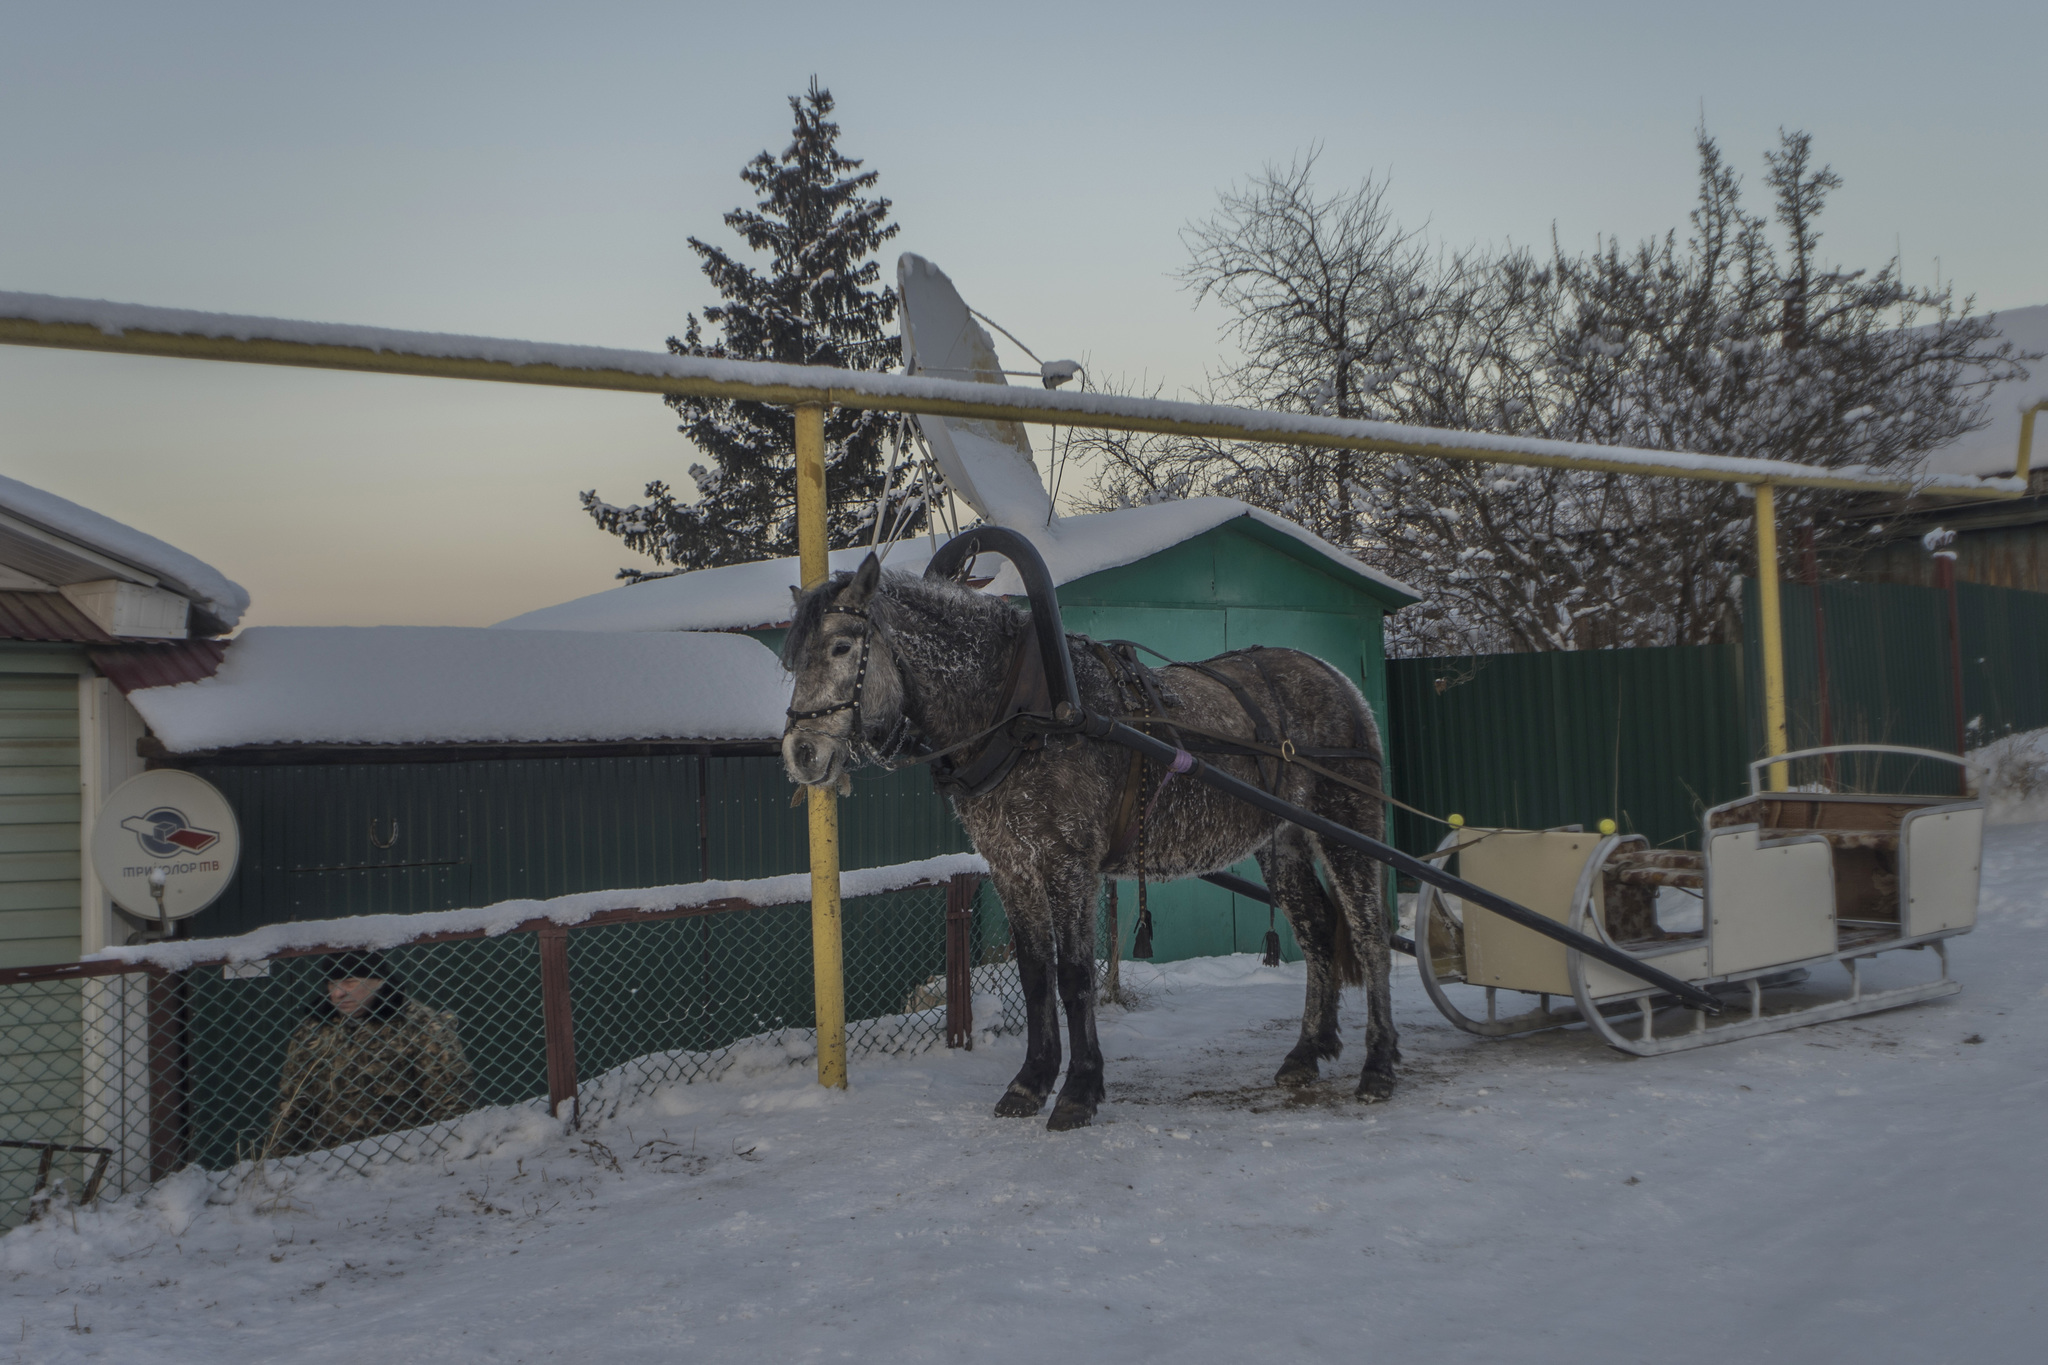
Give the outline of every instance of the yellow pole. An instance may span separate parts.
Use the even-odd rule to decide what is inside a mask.
[[[1755,489],[1756,542],[1765,719],[1765,740],[1767,756],[1788,752],[1784,667],[1774,490],[1771,484],[1758,484]],[[1786,791],[1788,765],[1781,763],[1768,767],[1768,788],[1773,791]]]
[[[2022,415],[2020,434],[2013,477],[2022,481],[2029,480],[2031,449],[2036,416],[2039,412],[2048,407],[2048,400],[2043,400],[2025,409]]]
[[[817,1064],[820,1085],[846,1088],[845,1010],[837,796],[827,788],[811,788],[808,794],[809,847],[811,870],[815,1009],[818,1040]],[[823,421],[824,406],[808,403],[795,407],[796,487],[800,572],[804,588],[812,587],[828,578]]]

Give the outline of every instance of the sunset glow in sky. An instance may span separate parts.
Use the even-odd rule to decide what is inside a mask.
[[[1383,173],[1397,214],[1453,244],[1633,239],[1682,225],[1693,195],[1692,132],[1703,116],[1762,208],[1761,157],[1781,126],[1805,128],[1845,182],[1823,220],[1826,255],[1874,267],[1898,250],[1913,281],[1952,280],[1987,310],[2048,302],[2048,181],[2038,164],[2048,105],[2048,10],[2037,4],[1875,5],[1374,4],[953,6],[377,4],[13,5],[0,20],[0,288],[226,311],[655,349],[711,298],[684,238],[731,239],[719,219],[743,197],[738,167],[788,132],[787,98],[816,74],[838,97],[843,148],[879,171],[903,232],[893,245],[939,261],[971,301],[1045,354],[1078,357],[1097,375],[1192,386],[1222,355],[1216,324],[1171,278],[1185,256],[1178,234],[1231,180],[1318,143],[1327,189]],[[0,471],[120,518],[211,561],[252,591],[251,624],[484,623],[605,587],[628,555],[579,511],[580,488],[622,503],[696,459],[656,398],[0,348]]]

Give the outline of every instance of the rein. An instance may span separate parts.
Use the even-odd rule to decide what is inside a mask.
[[[1366,750],[1299,746],[1283,735],[1275,745],[1264,715],[1236,680],[1206,664],[1172,660],[1137,642],[1118,640],[1107,643],[1152,654],[1171,667],[1189,668],[1226,685],[1253,724],[1259,738],[1248,740],[1175,721],[1150,711],[1157,689],[1144,686],[1147,714],[1125,713],[1114,718],[1143,730],[1155,726],[1164,727],[1180,750],[1277,760],[1273,788],[1282,766],[1297,764],[1322,777],[1447,828],[1449,822],[1391,796],[1378,787],[1335,772],[1315,759],[1372,757]],[[834,604],[823,609],[823,615],[846,615],[864,622],[852,692],[840,701],[807,710],[786,709],[785,735],[801,721],[820,719],[846,710],[852,713],[848,743],[858,752],[889,769],[940,763],[1010,730],[1014,722],[1052,719],[1017,707],[1031,642],[1028,636],[1019,639],[1004,698],[998,704],[994,723],[947,747],[898,759],[913,730],[908,714],[901,715],[885,741],[886,753],[867,743],[861,710],[876,627],[867,610]],[[954,772],[934,773],[935,782],[977,795],[999,783],[1019,753],[1012,747],[994,772],[966,777]],[[1176,760],[1140,812],[1124,811],[1119,834],[1130,835],[1131,813],[1140,816],[1135,823],[1140,830],[1172,776],[1187,769]],[[1100,643],[1096,645],[1115,680],[1130,672],[1142,686],[1150,674],[1131,658],[1123,669]],[[1201,741],[1191,745],[1180,739],[1184,733]],[[1127,782],[1128,794],[1136,794],[1136,785]]]
[[[1000,754],[980,754],[963,765],[946,763],[954,756],[982,746],[999,736],[1014,738],[1010,727],[1017,720],[1044,720],[1049,718],[1022,703],[1029,699],[1044,700],[1042,669],[1034,680],[1029,666],[1037,657],[1028,635],[1019,639],[1003,698],[996,707],[997,719],[991,724],[943,748],[900,757],[915,728],[907,711],[900,715],[880,749],[867,741],[862,723],[862,706],[876,625],[865,609],[834,604],[823,609],[823,614],[851,616],[864,622],[855,677],[850,695],[839,701],[806,710],[786,708],[785,737],[802,721],[819,719],[845,711],[853,712],[847,742],[856,754],[892,771],[919,765],[944,764],[932,776],[940,788],[957,787],[966,794],[978,795],[997,784],[1021,754],[1023,745],[1012,743]]]
[[[1363,751],[1347,749],[1303,748],[1284,738],[1278,746],[1262,744],[1175,722],[1173,728],[1181,734],[1195,736],[1206,742],[1183,746],[1205,752],[1240,756],[1277,758],[1284,764],[1297,764],[1322,777],[1436,823],[1451,827],[1448,821],[1394,798],[1376,786],[1347,777],[1315,762],[1315,758],[1348,758],[1369,756]],[[1119,721],[1139,728],[1164,723],[1157,717],[1127,714],[1114,717]]]

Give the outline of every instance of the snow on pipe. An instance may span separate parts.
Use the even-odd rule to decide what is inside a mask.
[[[2012,498],[2025,493],[2024,480],[1927,473],[1912,479],[1885,478],[1855,466],[1827,469],[1782,461],[1627,448],[1056,389],[1008,388],[959,381],[758,362],[178,310],[87,299],[0,291],[0,343],[636,392],[683,393],[784,404],[823,402],[855,408],[1106,429],[1161,432],[1258,442],[1351,448],[1443,458],[1721,481],[1967,498]]]

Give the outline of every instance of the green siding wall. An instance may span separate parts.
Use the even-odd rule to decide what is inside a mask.
[[[17,646],[0,648],[0,966],[38,965],[75,959],[80,947],[80,740],[77,702],[82,656],[73,651]]]
[[[34,966],[73,960],[80,950],[80,739],[77,704],[83,654],[67,647],[0,642],[0,966]],[[81,983],[67,980],[11,990],[0,999],[0,1114],[6,1117],[8,1139],[81,1140]],[[30,1151],[0,1152],[0,1229],[13,1225],[34,1185],[38,1156]]]

